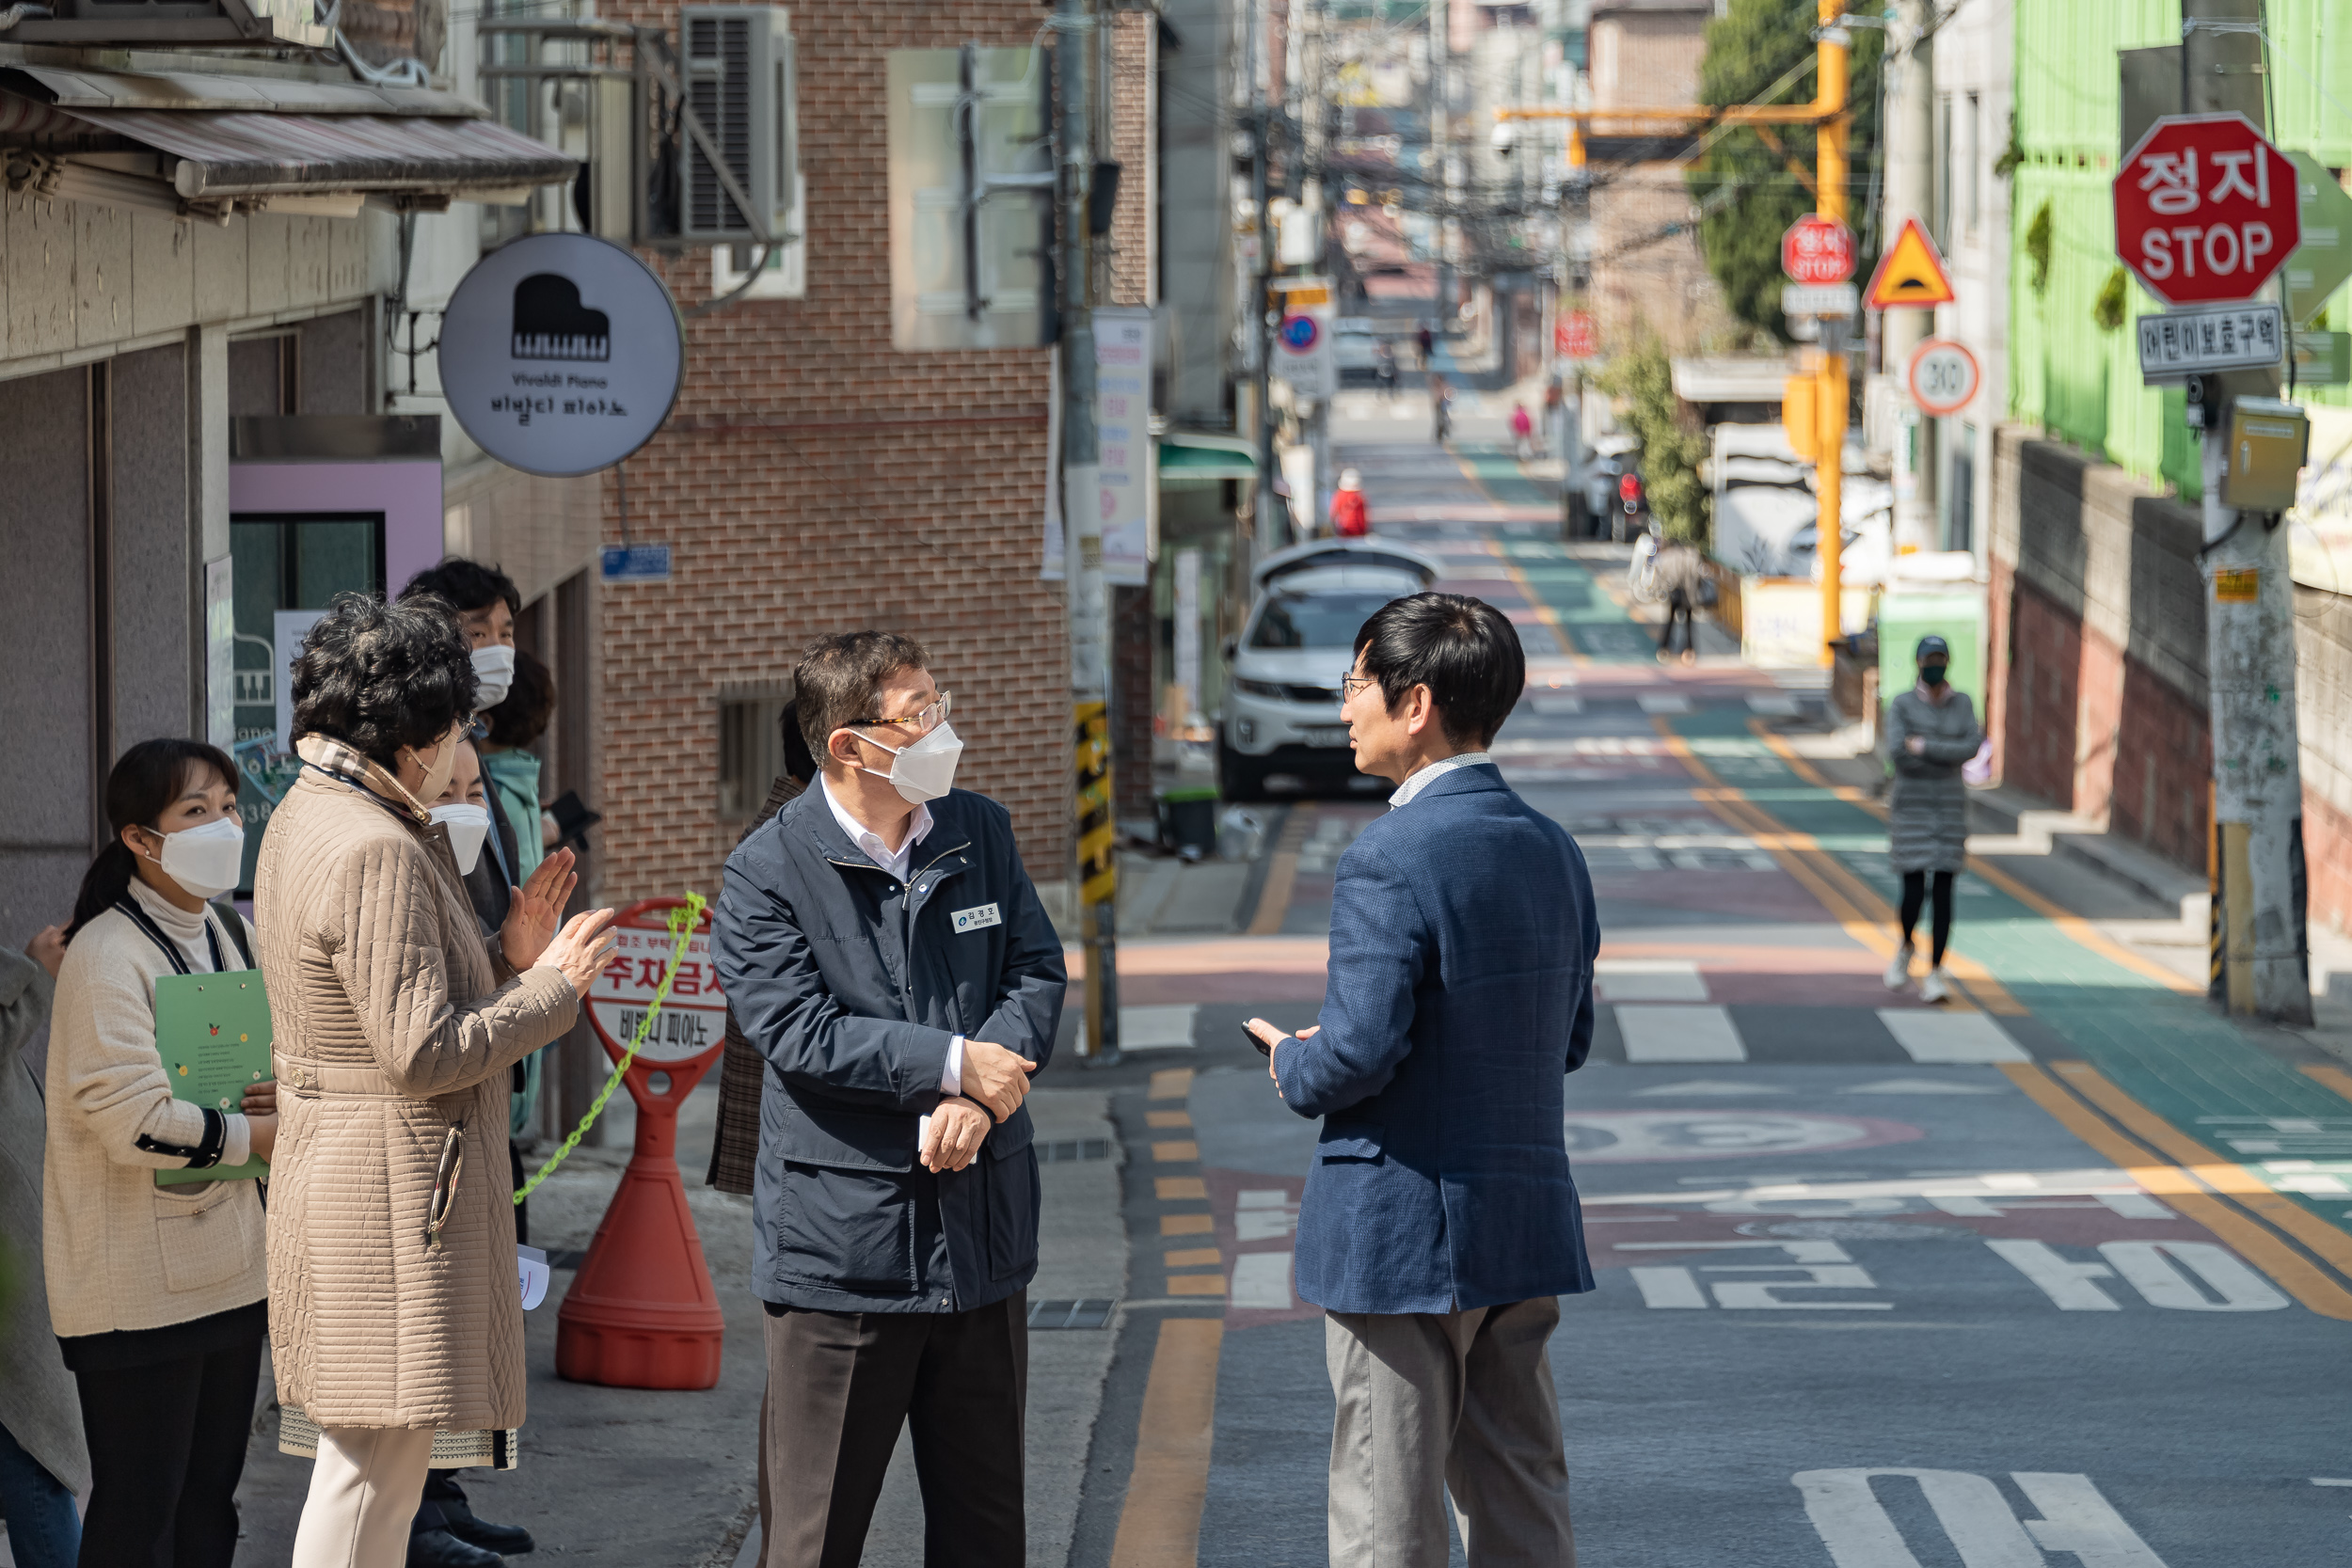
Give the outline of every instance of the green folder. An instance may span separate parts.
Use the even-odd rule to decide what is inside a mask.
[[[238,1114],[246,1087],[271,1078],[271,1021],[261,971],[249,970],[215,974],[166,975],[154,983],[157,1049],[176,1099],[230,1114]],[[153,1173],[157,1185],[266,1177],[268,1164],[256,1157],[238,1166],[163,1169]]]

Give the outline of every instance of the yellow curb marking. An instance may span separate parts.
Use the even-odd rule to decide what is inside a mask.
[[[2313,1312],[2338,1321],[2352,1321],[2352,1292],[2240,1210],[2215,1195],[2189,1171],[2164,1163],[2149,1149],[2114,1130],[2039,1066],[2007,1062],[1999,1069],[2077,1138],[2115,1164],[2147,1192],[2157,1196],[2221,1239]]]
[[[1223,1324],[1209,1318],[1173,1318],[1161,1323],[1144,1396],[1132,1470],[1110,1558],[1111,1568],[1195,1568],[1214,1435],[1214,1410]]]

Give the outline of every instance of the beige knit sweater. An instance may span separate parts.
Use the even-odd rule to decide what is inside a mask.
[[[54,1332],[68,1337],[169,1326],[262,1300],[267,1291],[263,1213],[256,1181],[246,1180],[157,1186],[154,1170],[185,1166],[186,1159],[138,1148],[142,1133],[158,1143],[195,1147],[205,1132],[201,1108],[174,1098],[154,1040],[153,985],[175,971],[169,960],[124,913],[108,910],[75,934],[57,979],[46,1078],[48,1118],[43,1187],[43,1251]],[[209,953],[195,921],[135,882],[133,894],[167,934],[194,938],[192,969],[209,969]],[[242,1117],[232,1117],[228,1154],[240,1155],[248,1136]],[[228,930],[219,937],[228,965],[243,963]]]

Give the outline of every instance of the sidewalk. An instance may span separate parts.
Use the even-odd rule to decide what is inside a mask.
[[[530,1562],[721,1568],[756,1563],[756,1427],[764,1382],[763,1311],[746,1286],[752,1253],[751,1201],[704,1185],[717,1110],[716,1069],[690,1099],[680,1119],[679,1159],[691,1209],[726,1321],[720,1385],[700,1393],[618,1389],[562,1382],[553,1371],[558,1308],[628,1160],[635,1116],[624,1093],[607,1109],[607,1148],[579,1149],[531,1198],[532,1240],[561,1264],[544,1305],[525,1317],[530,1410],[514,1472],[468,1471],[461,1480],[482,1517],[531,1528],[539,1544]],[[1127,1260],[1118,1186],[1122,1154],[1102,1089],[1047,1078],[1029,1097],[1042,1180],[1041,1259],[1028,1301],[1112,1303],[1124,1294]],[[1064,1562],[1112,1339],[1104,1311],[1091,1328],[1032,1329],[1027,1407],[1028,1508],[1032,1561]],[[245,1560],[288,1561],[311,1465],[277,1452],[274,1396],[265,1358],[261,1406],[241,1491]],[[922,1513],[909,1450],[903,1441],[878,1508],[864,1561],[895,1568],[922,1561]]]

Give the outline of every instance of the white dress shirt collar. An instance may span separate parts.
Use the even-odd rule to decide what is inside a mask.
[[[1490,753],[1481,751],[1463,752],[1428,764],[1408,776],[1391,797],[1390,807],[1395,809],[1407,804],[1431,783],[1444,774],[1463,768],[1492,764]]]
[[[913,852],[932,829],[933,819],[927,804],[918,804],[909,822],[908,831],[897,851],[890,851],[880,835],[866,827],[847,811],[820,775],[819,784],[834,818],[849,840],[880,867],[903,882],[908,879]]]

